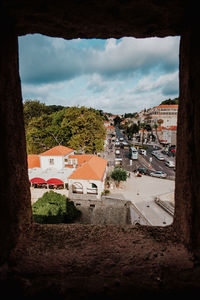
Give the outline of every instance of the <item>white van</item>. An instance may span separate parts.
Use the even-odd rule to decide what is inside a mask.
[[[145,155],[146,155],[146,150],[144,149],[140,149],[139,152],[140,154]]]
[[[120,153],[120,150],[116,150],[115,153],[117,155],[121,154]]]
[[[175,167],[175,163],[172,161],[167,161],[166,160],[165,165],[171,168],[174,168]]]

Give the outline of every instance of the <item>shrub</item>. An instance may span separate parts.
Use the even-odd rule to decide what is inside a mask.
[[[104,191],[105,195],[109,194],[111,192],[108,190],[106,190]]]
[[[33,218],[36,223],[54,224],[61,223],[70,223],[80,216],[80,212],[75,206],[73,202],[69,201],[66,196],[57,193],[53,191],[50,191],[45,193],[42,197],[38,199],[36,203],[33,204],[32,208],[33,214]]]
[[[122,181],[126,181],[127,177],[127,173],[125,169],[119,167],[115,167],[115,168],[111,174],[111,178],[115,180],[118,184],[119,186],[119,182]]]

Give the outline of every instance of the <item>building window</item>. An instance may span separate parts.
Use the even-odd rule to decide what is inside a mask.
[[[49,159],[49,163],[50,165],[54,165],[54,159]]]

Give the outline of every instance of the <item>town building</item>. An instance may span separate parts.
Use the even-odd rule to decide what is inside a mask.
[[[171,145],[176,145],[177,126],[170,126],[166,127],[162,126],[159,126],[157,130],[157,135],[158,133],[159,140],[162,144]]]
[[[40,154],[40,158],[41,168],[44,169],[52,168],[55,169],[62,169],[68,161],[68,158],[70,154],[74,154],[74,150],[70,148],[63,146],[59,145]]]
[[[106,134],[109,135],[115,134],[115,127],[113,126],[108,126],[104,129],[106,129]]]
[[[152,129],[152,131],[158,138],[161,143],[169,145],[176,145],[176,133],[177,125],[178,109],[178,105],[165,105],[161,104],[161,105],[151,108],[143,110],[142,111],[138,113],[138,121],[141,123],[145,123],[150,125]],[[155,128],[155,125],[157,125],[157,128]]]
[[[89,197],[93,199],[99,199],[104,189],[107,167],[107,160],[104,159],[95,155],[90,155],[82,154],[78,155],[74,154],[74,150],[70,148],[62,146],[57,146],[38,155],[28,155],[28,167],[29,179],[32,187],[38,187],[46,189],[56,188],[57,190],[66,189],[66,195],[73,199],[82,198],[87,199]]]
[[[160,105],[149,109],[143,114],[144,118],[143,120],[147,122],[147,123],[151,125],[156,124],[166,127],[169,126],[177,126],[177,125],[178,106],[179,105]]]

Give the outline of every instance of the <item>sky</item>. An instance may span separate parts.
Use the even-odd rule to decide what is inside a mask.
[[[19,38],[19,54],[20,74],[22,86],[22,95],[24,101],[28,99],[35,100],[39,100],[47,105],[80,106],[84,106],[91,107],[115,114],[134,113],[160,104],[163,100],[176,98],[179,94],[179,47],[180,37],[175,37],[138,39],[130,37],[124,37],[120,39],[111,38],[106,40],[94,39],[82,39],[66,40],[59,38],[54,38],[36,34],[24,36]]]

